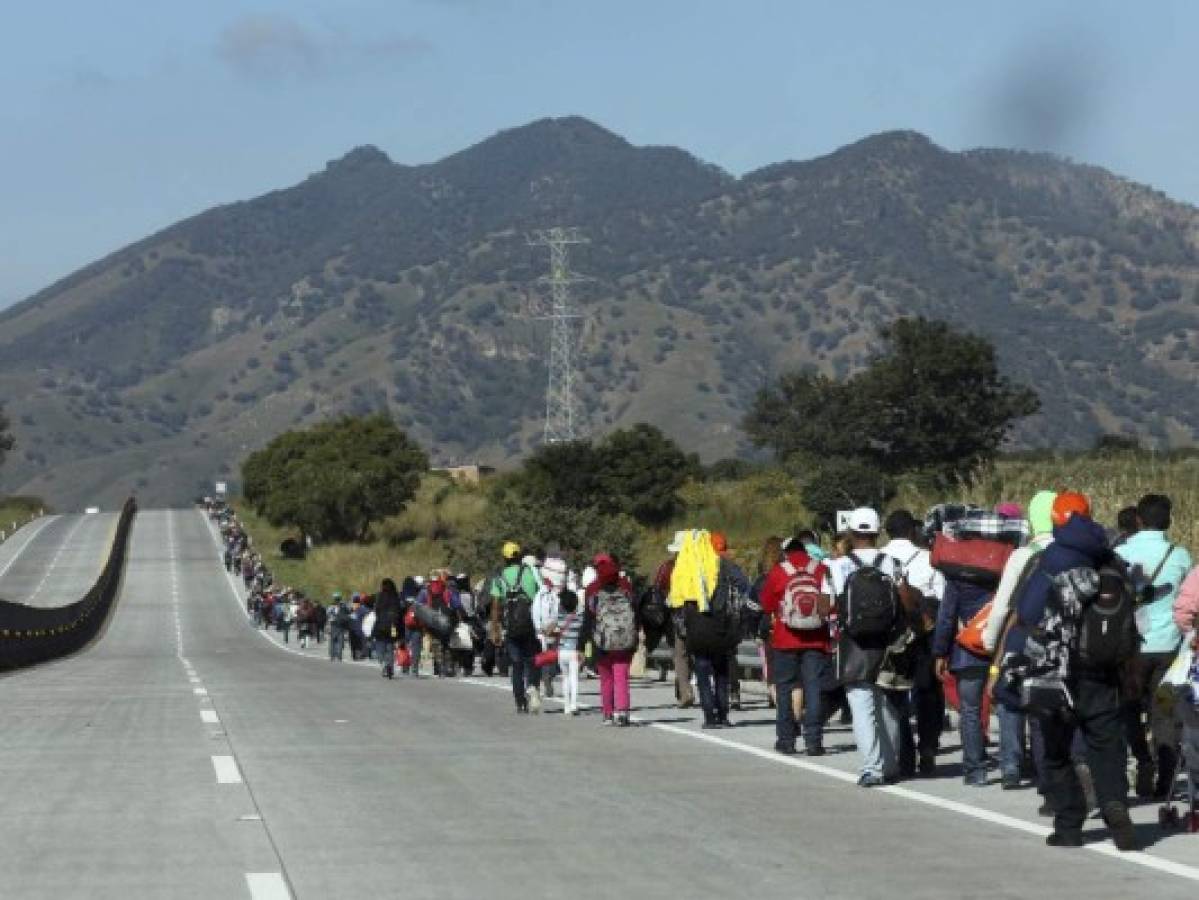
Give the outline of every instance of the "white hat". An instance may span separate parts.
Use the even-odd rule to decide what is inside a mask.
[[[878,534],[881,529],[880,517],[877,511],[868,507],[860,507],[852,511],[848,519],[849,528],[852,532],[862,534]]]
[[[591,585],[596,579],[598,577],[595,568],[591,566],[587,566],[582,573],[580,581],[581,586],[585,589]]]
[[[684,543],[686,539],[688,532],[679,530],[675,532],[672,540],[667,547],[667,552],[674,553],[679,553],[682,549]]]

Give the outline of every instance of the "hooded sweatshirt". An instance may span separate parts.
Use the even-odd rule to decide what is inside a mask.
[[[1029,629],[1038,627],[1052,592],[1052,577],[1075,568],[1085,567],[1098,568],[1111,554],[1104,529],[1090,518],[1075,513],[1064,525],[1053,528],[1053,541],[1041,554],[1036,570],[1031,574],[1019,596],[1015,598],[1017,621],[1010,634],[1004,649],[1008,652],[1022,652]]]
[[[1042,552],[1053,540],[1052,506],[1057,494],[1051,491],[1041,491],[1034,496],[1029,504],[1029,522],[1033,536],[1028,546],[1019,548],[1013,552],[1006,565],[992,602],[992,609],[983,633],[983,644],[993,655],[1011,609],[1013,596],[1024,572],[1031,560]]]

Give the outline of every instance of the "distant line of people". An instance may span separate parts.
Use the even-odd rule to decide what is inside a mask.
[[[775,713],[775,751],[821,757],[827,722],[839,713],[852,724],[862,788],[937,775],[947,706],[957,709],[964,784],[1016,789],[1031,781],[1043,798],[1040,813],[1054,818],[1051,846],[1079,846],[1085,816],[1097,809],[1120,850],[1138,846],[1128,809],[1127,754],[1136,761],[1135,791],[1140,798],[1170,801],[1182,773],[1189,775],[1192,823],[1199,830],[1193,785],[1199,765],[1199,671],[1192,658],[1199,613],[1199,574],[1187,549],[1170,541],[1171,502],[1152,493],[1121,513],[1112,532],[1097,524],[1085,495],[1042,491],[1025,508],[1010,502],[987,508],[943,503],[919,519],[907,510],[852,509],[829,551],[811,530],[767,542],[752,580],[732,559],[725,535],[697,529],[677,532],[667,549],[670,555],[643,586],[611,553],[597,553],[581,573],[572,572],[559,548],[528,555],[515,540],[504,543],[496,573],[475,583],[444,571],[382,583],[377,594],[334,595],[327,607],[277,586],[229,509],[212,508],[226,542],[225,565],[242,575],[256,624],[300,628],[300,643],[329,641],[330,658],[340,660],[347,639],[353,657],[377,659],[383,676],[418,675],[424,652],[441,678],[480,670],[509,675],[516,712],[537,712],[558,683],[567,716],[577,715],[580,675],[598,676],[602,723],[619,726],[631,724],[630,672],[661,645],[669,646],[678,707],[700,705],[705,729],[729,728],[740,697],[738,650],[756,646]],[[1000,720],[997,756],[992,756],[989,723],[993,710]]]

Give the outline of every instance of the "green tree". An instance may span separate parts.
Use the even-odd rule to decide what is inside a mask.
[[[372,523],[401,512],[417,491],[421,474],[429,468],[426,454],[383,413],[365,417],[346,417],[323,423],[307,430],[286,432],[246,459],[242,466],[243,492],[248,502],[273,525],[297,527],[304,533],[325,540],[364,540]]]
[[[9,451],[13,448],[15,442],[13,437],[9,430],[10,423],[4,412],[2,404],[0,407],[0,465],[3,464]]]
[[[892,478],[868,462],[852,459],[833,459],[811,468],[801,486],[800,497],[804,505],[816,518],[815,526],[825,531],[834,531],[836,511],[866,506],[881,509],[896,495],[896,485]]]
[[[979,467],[992,461],[1015,421],[1038,410],[1039,400],[1031,389],[1016,384],[999,373],[993,346],[984,338],[957,330],[945,323],[916,318],[899,320],[881,331],[886,349],[864,370],[841,382],[814,373],[790,373],[760,391],[742,425],[755,445],[771,448],[780,460],[800,459],[802,469],[831,458],[860,460],[888,473],[925,472],[942,482],[970,478]]]
[[[596,448],[599,467],[599,481],[604,493],[601,507],[610,511],[626,513],[642,524],[657,525],[669,519],[680,507],[679,489],[692,477],[699,477],[701,470],[697,457],[684,453],[675,442],[653,425],[639,423],[627,429],[617,430],[606,437]]]
[[[513,481],[520,493],[525,499],[551,507],[576,509],[592,507],[600,501],[602,490],[600,475],[600,457],[593,445],[585,440],[543,445],[527,458],[521,469],[514,477]]]

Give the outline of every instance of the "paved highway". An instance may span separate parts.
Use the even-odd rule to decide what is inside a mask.
[[[91,515],[63,515],[42,517],[26,525],[0,545],[0,599],[41,607],[61,606],[79,599],[95,582],[106,560],[118,517],[117,512]]]
[[[965,789],[954,777],[868,792],[853,786],[854,755],[837,751],[819,762],[771,754],[771,715],[763,707],[741,714],[742,727],[716,734],[698,731],[697,712],[674,710],[665,689],[643,684],[633,693],[642,728],[601,729],[597,717],[516,716],[500,679],[383,681],[372,666],[336,663],[280,647],[250,626],[203,517],[195,511],[150,511],[138,516],[123,590],[107,634],[85,653],[0,680],[0,772],[7,814],[0,825],[0,894],[7,898],[72,897],[332,898],[387,895],[446,898],[777,897],[928,898],[1059,896],[1193,898],[1199,879],[1199,838],[1179,834],[1159,841],[1156,825],[1139,828],[1155,845],[1146,853],[1120,856],[1101,843],[1079,852],[1046,849],[1031,793]],[[848,750],[850,734],[839,730],[828,739],[829,748]]]

